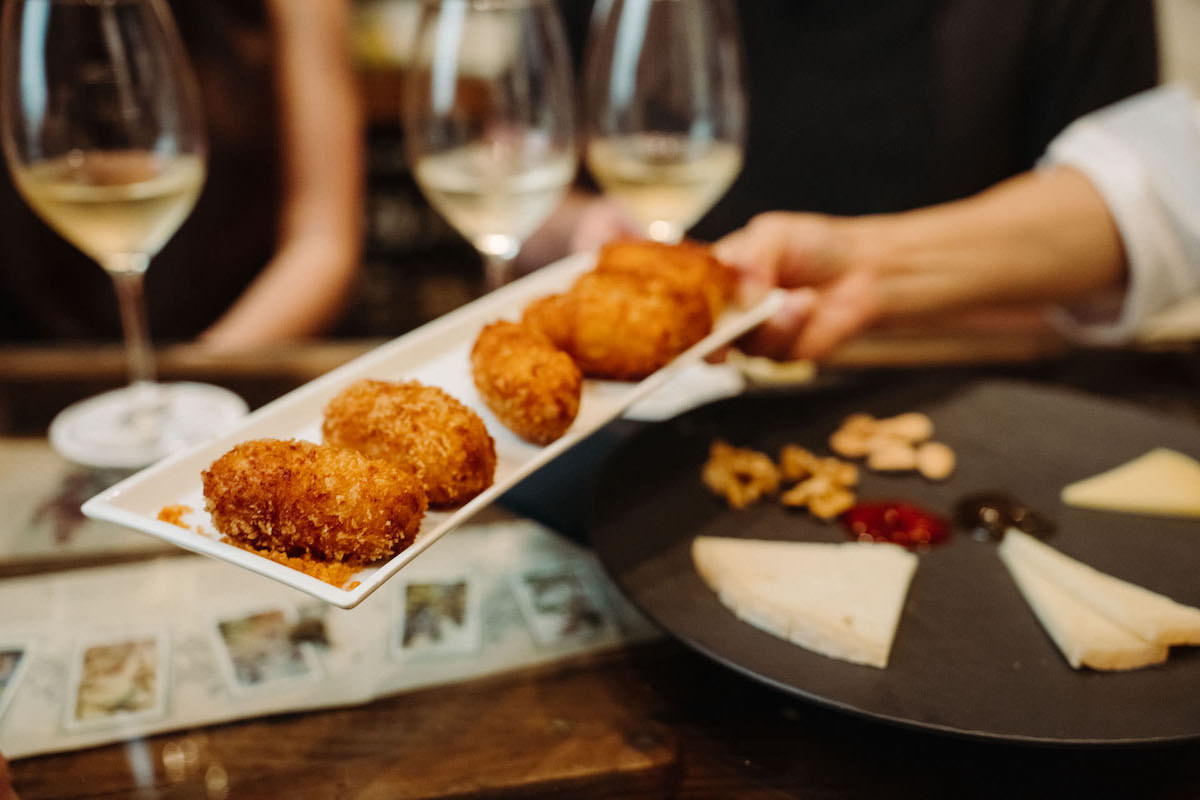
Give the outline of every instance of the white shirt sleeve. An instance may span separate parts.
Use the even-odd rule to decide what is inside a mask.
[[[1088,302],[1053,308],[1050,319],[1061,332],[1078,342],[1100,345],[1115,344],[1130,340],[1151,316],[1200,293],[1200,109],[1185,88],[1163,85],[1079,119],[1052,141],[1039,165],[1068,165],[1084,173],[1101,193],[1114,217],[1125,247],[1130,277],[1123,298],[1094,298]]]

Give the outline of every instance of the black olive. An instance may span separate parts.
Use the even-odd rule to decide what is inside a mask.
[[[981,492],[965,496],[955,505],[955,520],[958,525],[971,533],[972,537],[981,541],[1002,539],[1005,531],[1010,527],[1015,527],[1030,535],[1044,537],[1055,531],[1054,523],[1046,517],[1030,509],[1014,497],[1002,492]]]

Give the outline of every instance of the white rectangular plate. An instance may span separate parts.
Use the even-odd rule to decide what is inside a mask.
[[[669,379],[673,374],[768,318],[779,306],[782,296],[776,289],[748,310],[728,310],[717,322],[712,333],[659,371],[638,383],[585,380],[579,414],[564,436],[547,446],[530,445],[503,427],[484,405],[473,384],[469,364],[469,351],[482,326],[500,318],[517,319],[530,300],[567,289],[577,276],[592,266],[593,256],[584,254],[567,258],[485,296],[376,349],[284,395],[247,416],[233,431],[150,466],[87,501],[81,509],[86,516],[107,520],[148,533],[186,549],[247,568],[345,609],[355,606],[447,532],[469,519],[510,487],[623,412],[630,405]],[[385,563],[360,570],[349,583],[354,589],[340,588],[221,540],[204,509],[200,472],[238,442],[262,438],[296,438],[319,442],[322,411],[329,400],[349,384],[364,377],[386,380],[415,379],[441,388],[480,413],[495,441],[498,460],[493,486],[464,505],[449,512],[429,511],[412,545]],[[184,505],[196,510],[186,517],[190,529],[158,520],[159,510],[171,505]]]

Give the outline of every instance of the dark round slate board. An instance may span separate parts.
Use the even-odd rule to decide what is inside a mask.
[[[1166,664],[1125,674],[1071,670],[1038,623],[995,554],[995,546],[956,530],[950,542],[921,553],[886,671],[822,657],[745,624],[723,607],[694,571],[688,548],[698,534],[811,541],[844,541],[842,529],[766,501],[742,512],[731,511],[702,487],[698,476],[712,438],[773,452],[790,441],[827,454],[826,438],[848,412],[863,411],[881,416],[919,409],[934,418],[936,438],[952,445],[960,458],[957,472],[944,484],[932,484],[915,475],[887,476],[863,471],[860,499],[905,498],[950,516],[956,499],[973,491],[1006,489],[1055,520],[1060,530],[1048,541],[1071,556],[1189,604],[1200,605],[1200,521],[1070,509],[1058,500],[1061,486],[1129,460],[1155,446],[1168,446],[1200,458],[1200,427],[1143,408],[1070,391],[1011,381],[960,382],[953,379],[914,380],[831,392],[748,396],[713,403],[638,433],[614,453],[601,469],[589,515],[588,530],[601,561],[627,596],[670,634],[710,657],[767,684],[830,707],[893,723],[978,738],[1072,745],[1156,743],[1200,737],[1200,648],[1175,648]]]

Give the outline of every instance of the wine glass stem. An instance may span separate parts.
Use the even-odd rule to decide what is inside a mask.
[[[496,289],[512,280],[512,275],[514,259],[487,253],[483,253],[485,289],[489,291]]]
[[[647,231],[650,238],[656,241],[668,244],[678,244],[683,238],[685,232],[681,226],[677,224],[663,220],[656,220],[649,224]]]
[[[147,255],[132,253],[112,255],[103,265],[114,281],[121,317],[131,390],[131,406],[128,420],[130,425],[148,437],[156,435],[161,415],[161,402],[156,381],[154,358],[150,337],[144,291],[144,276],[149,259]]]

